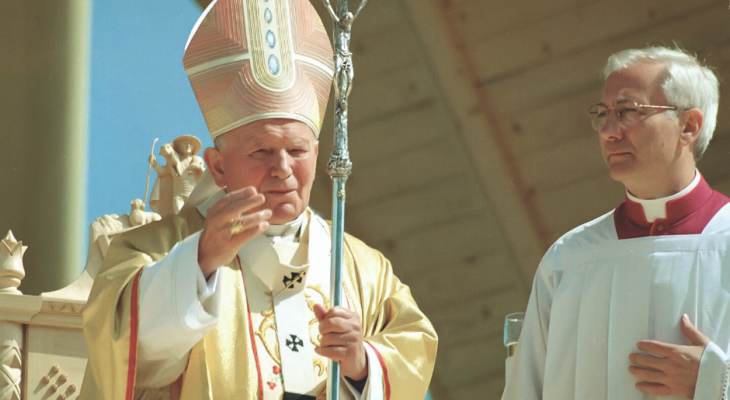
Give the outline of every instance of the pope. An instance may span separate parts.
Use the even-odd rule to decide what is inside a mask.
[[[308,207],[318,152],[318,137],[327,104],[333,73],[332,48],[318,15],[307,0],[216,0],[204,11],[187,42],[183,63],[215,146],[203,152],[207,170],[179,213],[129,232],[113,241],[94,284],[84,316],[84,327],[90,353],[80,399],[172,398],[181,399],[324,399],[328,358],[340,363],[342,396],[349,399],[424,399],[436,357],[437,337],[430,322],[418,308],[407,287],[394,276],[390,263],[382,254],[349,235],[344,236],[343,307],[330,307],[330,225]]]

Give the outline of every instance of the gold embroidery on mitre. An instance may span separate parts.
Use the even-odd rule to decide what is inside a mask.
[[[313,326],[319,322],[316,316],[309,322],[309,329],[310,339],[311,343],[318,347],[320,346],[321,335],[317,333],[313,333]],[[329,299],[322,289],[321,290],[321,285],[317,284],[318,285],[310,285],[306,288],[315,291],[322,299],[322,303],[325,308],[329,309]],[[318,303],[311,299],[312,295],[308,294],[305,290],[305,297],[307,300],[307,304],[310,310],[313,312],[314,305]]]
[[[266,338],[266,332],[271,329],[276,335],[276,325],[273,307],[270,311],[262,311],[261,314],[264,318],[258,330],[253,333],[259,336],[266,350],[270,356],[277,364],[281,366],[281,359],[278,341],[274,342],[274,347]]]
[[[256,0],[247,2],[248,12],[246,13],[249,42],[252,56],[252,67],[254,78],[263,86],[270,90],[277,91],[285,90],[293,85],[295,72],[294,68],[292,40],[290,30],[290,25],[289,5],[287,0],[278,0],[272,1]],[[272,37],[274,46],[269,44]],[[270,22],[266,19],[271,18]]]

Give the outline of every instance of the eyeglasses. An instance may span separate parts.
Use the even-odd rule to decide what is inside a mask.
[[[631,100],[623,100],[616,103],[615,107],[609,107],[602,104],[593,105],[589,110],[592,127],[599,133],[606,124],[609,116],[613,112],[618,122],[625,127],[629,127],[634,125],[638,122],[642,115],[646,113],[646,109],[674,110],[678,110],[678,106],[641,105]]]

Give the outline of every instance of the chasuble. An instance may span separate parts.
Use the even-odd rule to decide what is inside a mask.
[[[329,254],[322,254],[323,241],[329,247],[329,225],[308,210],[307,226],[302,228],[302,244],[309,244],[309,264],[306,270],[295,246],[271,246],[266,238],[260,237],[244,246],[232,263],[219,269],[215,278],[220,289],[220,318],[202,338],[194,344],[182,365],[182,372],[170,385],[171,398],[188,399],[263,399],[273,384],[285,388],[297,385],[293,372],[287,373],[287,364],[305,363],[299,375],[311,375],[317,383],[316,390],[304,394],[319,399],[324,397],[325,358],[313,356],[312,346],[317,343],[316,330],[308,314],[315,301],[328,307],[328,292],[320,266],[325,263],[329,269]],[[179,242],[195,239],[203,227],[204,217],[197,208],[185,208],[180,213],[130,232],[113,242],[94,284],[84,316],[84,323],[90,355],[81,395],[85,399],[132,399],[141,396],[141,391],[136,387],[139,325],[139,282],[145,266],[163,259]],[[437,337],[429,321],[417,307],[408,288],[394,276],[390,263],[378,252],[351,236],[345,235],[343,285],[348,308],[360,315],[368,359],[378,361],[382,376],[370,376],[382,388],[383,398],[422,400],[425,396],[435,360]],[[256,267],[265,257],[282,259],[282,254],[288,254],[280,266],[290,279],[266,281],[266,271]],[[294,335],[276,330],[276,319],[267,318],[273,313],[288,313],[281,325],[304,325],[307,333]],[[258,256],[251,258],[245,250],[257,248]],[[285,292],[297,284],[301,284],[301,291]],[[255,291],[264,293],[264,297],[248,296]],[[171,313],[177,305],[170,304]]]

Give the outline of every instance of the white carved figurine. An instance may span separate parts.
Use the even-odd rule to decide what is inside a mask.
[[[129,215],[129,222],[130,226],[134,227],[143,225],[151,222],[160,220],[161,216],[154,212],[150,212],[144,211],[145,206],[144,202],[140,199],[136,199],[131,202],[131,211]]]
[[[205,168],[202,158],[196,155],[202,147],[200,140],[193,136],[184,135],[175,139],[172,144],[166,144],[161,147],[160,154],[166,161],[166,165],[162,166],[157,162],[155,156],[151,155],[148,160],[158,175],[153,188],[149,203],[151,209],[163,217],[170,214],[177,214],[182,207],[197,183],[200,179]]]

